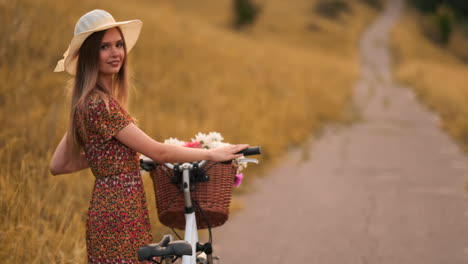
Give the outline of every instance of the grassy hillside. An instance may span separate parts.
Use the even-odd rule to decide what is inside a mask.
[[[229,1],[206,1],[206,5],[196,5],[181,1],[159,1],[140,0],[131,3],[122,0],[80,1],[80,6],[49,0],[14,0],[0,3],[0,58],[0,121],[3,126],[0,136],[0,257],[3,263],[85,263],[84,223],[94,177],[87,171],[59,177],[51,177],[48,171],[49,158],[67,127],[68,103],[65,86],[70,77],[65,74],[52,73],[55,64],[61,57],[72,37],[74,25],[80,16],[91,9],[100,8],[110,11],[119,20],[139,18],[144,21],[142,35],[130,58],[134,73],[134,83],[130,111],[139,121],[140,128],[159,141],[172,136],[187,140],[197,132],[217,131],[222,133],[228,142],[258,144],[264,147],[263,165],[272,165],[290,147],[298,146],[313,135],[324,122],[342,120],[345,116],[353,84],[358,74],[358,64],[355,49],[359,33],[375,12],[361,3],[352,2],[351,10],[335,21],[317,15],[312,9],[317,1],[291,0],[286,7],[282,1],[263,2],[264,15],[257,25],[242,32],[233,32],[229,26]],[[155,215],[153,193],[145,177],[155,237],[167,231],[158,224]],[[281,12],[283,20],[276,19]]]
[[[468,113],[468,63],[463,59],[467,52],[468,38],[467,29],[460,26],[456,27],[451,40],[447,47],[443,47],[428,40],[424,33],[424,28],[429,18],[424,17],[412,10],[409,10],[394,31],[392,41],[396,56],[395,72],[398,79],[415,89],[416,93],[427,106],[441,115],[440,125],[451,135],[458,140],[464,149],[468,151],[468,121],[466,117]]]

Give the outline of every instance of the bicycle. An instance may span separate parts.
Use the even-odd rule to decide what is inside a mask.
[[[174,184],[180,184],[183,191],[185,206],[185,210],[184,214],[185,220],[185,233],[184,240],[178,240],[174,241],[172,235],[165,235],[159,243],[152,243],[139,248],[138,253],[138,261],[151,261],[158,264],[164,263],[171,264],[182,256],[182,264],[213,264],[213,260],[221,261],[219,257],[213,257],[212,238],[211,227],[208,223],[209,241],[203,244],[199,243],[198,236],[197,221],[195,215],[194,202],[191,196],[191,186],[196,185],[198,182],[209,181],[210,176],[206,173],[211,167],[204,169],[208,161],[195,162],[179,164],[173,164],[169,163],[163,164],[157,164],[147,158],[142,158],[140,161],[141,169],[148,171],[155,170],[157,166],[164,166],[169,169],[174,171],[174,178],[170,180]],[[238,153],[246,156],[261,154],[261,147],[250,147]],[[247,162],[258,163],[257,159],[242,158],[240,162]],[[157,261],[155,258],[161,258]]]

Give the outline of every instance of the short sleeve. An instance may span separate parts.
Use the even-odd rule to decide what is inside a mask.
[[[131,123],[132,121],[130,117],[120,105],[113,98],[109,98],[108,107],[105,102],[101,97],[97,96],[93,96],[88,102],[88,117],[87,121],[89,129],[100,135],[105,139],[110,139],[121,130]]]

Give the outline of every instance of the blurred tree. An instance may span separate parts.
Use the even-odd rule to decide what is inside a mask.
[[[445,0],[446,4],[452,7],[455,12],[459,17],[465,19],[463,20],[467,20],[468,18],[468,1],[466,0]]]
[[[429,13],[436,13],[439,7],[444,5],[452,9],[456,13],[458,17],[468,19],[468,0],[409,0],[409,3],[413,6],[419,9],[424,12]]]
[[[442,45],[448,45],[450,38],[451,33],[452,35],[454,18],[452,9],[451,9],[446,5],[440,5],[437,9],[435,16],[435,24],[438,30],[438,39]]]
[[[234,0],[233,6],[234,16],[234,28],[239,29],[246,26],[251,24],[254,23],[254,22],[258,15],[260,10],[259,6],[251,2],[251,0]]]
[[[432,13],[436,11],[438,5],[439,5],[444,1],[442,0],[409,0],[410,4],[423,11],[424,12]]]
[[[452,34],[454,19],[453,12],[448,6],[444,5],[440,5],[437,9],[435,17],[435,22],[437,26],[439,34],[441,44],[446,45],[449,43],[451,32]]]
[[[430,24],[430,28],[426,28],[425,30],[429,38],[441,44],[446,45],[449,43],[450,39],[455,23],[468,22],[468,0],[409,0],[410,4],[425,13],[430,15],[433,20]]]

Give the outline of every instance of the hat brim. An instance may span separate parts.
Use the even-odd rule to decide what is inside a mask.
[[[63,54],[64,58],[58,62],[54,72],[66,71],[72,75],[76,75],[76,70],[78,58],[78,52],[81,46],[86,39],[88,37],[93,33],[111,28],[118,27],[121,29],[123,37],[125,41],[126,49],[128,54],[132,49],[136,43],[139,37],[141,30],[142,24],[143,24],[141,20],[130,20],[128,21],[118,22],[106,24],[89,31],[83,32],[75,36],[72,40],[67,51]]]

